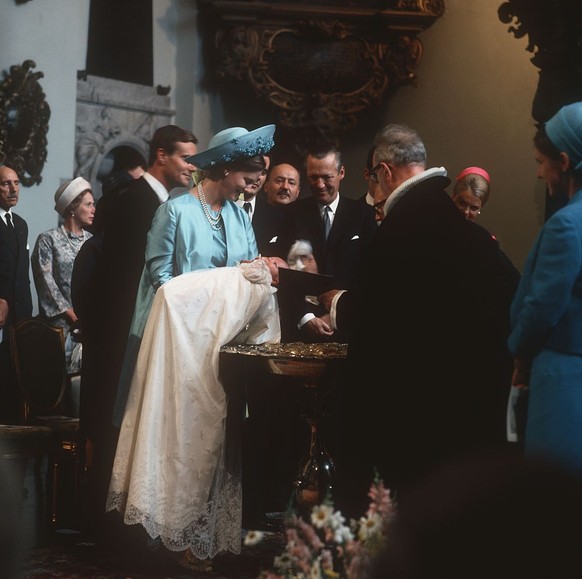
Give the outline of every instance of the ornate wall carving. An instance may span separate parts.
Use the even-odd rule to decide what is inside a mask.
[[[277,124],[292,133],[299,149],[320,141],[338,142],[340,137],[355,126],[363,113],[377,107],[386,96],[400,86],[417,81],[415,71],[422,57],[422,43],[416,36],[435,21],[444,11],[444,0],[424,1],[420,0],[328,2],[322,1],[280,3],[265,1],[215,0],[198,0],[203,22],[202,33],[211,36],[206,54],[206,68],[218,85],[240,87],[243,82],[260,101],[270,107],[277,116]]]
[[[115,150],[122,147],[132,147],[147,161],[148,157],[149,142],[156,129],[171,122],[175,112],[170,108],[170,97],[159,93],[156,88],[88,75],[80,73],[77,85],[75,156],[75,176],[82,176],[91,182],[96,199],[101,196],[101,182],[112,169]]]
[[[531,61],[540,71],[538,84],[532,104],[532,116],[538,122],[545,122],[555,114],[563,105],[582,100],[582,2],[578,0],[555,0],[551,2],[544,0],[509,0],[500,5],[498,12],[499,19],[510,26],[508,31],[518,38],[528,37],[527,50],[533,54]],[[546,192],[546,218],[568,202],[566,194],[551,196]]]
[[[42,182],[41,174],[47,157],[47,140],[48,124],[51,112],[42,88],[38,81],[45,75],[40,71],[32,72],[36,65],[33,60],[25,60],[22,65],[12,65],[0,86],[0,163],[8,163],[18,174],[21,182],[25,187]]]

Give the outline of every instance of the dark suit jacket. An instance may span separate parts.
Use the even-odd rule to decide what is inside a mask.
[[[82,304],[79,312],[83,339],[88,345],[83,354],[81,405],[81,425],[92,438],[99,437],[106,425],[111,424],[111,416],[140,279],[144,265],[147,237],[154,214],[160,203],[158,196],[143,177],[130,182],[127,187],[108,200],[106,213],[101,221],[102,232],[96,235],[97,239],[78,256],[73,271],[72,290],[76,303]],[[96,245],[97,240],[101,241],[101,246]]]
[[[367,245],[377,229],[373,209],[360,201],[341,196],[327,242],[325,242],[323,224],[318,203],[310,196],[299,200],[285,207],[284,220],[280,237],[279,249],[281,257],[286,257],[293,242],[299,239],[308,240],[312,246],[319,273],[333,276],[335,280],[335,288],[347,289],[354,276]],[[285,301],[286,311],[281,307],[283,327],[293,328],[305,313],[312,312],[318,317],[325,313],[322,309],[305,303],[304,299],[284,296],[284,288],[280,289],[280,304]],[[291,311],[290,302],[297,305],[296,311]]]
[[[372,208],[356,200],[341,196],[327,242],[325,243],[323,225],[318,204],[312,196],[300,199],[286,207],[283,227],[281,235],[281,252],[286,256],[293,242],[299,239],[305,239],[311,242],[319,273],[335,276],[337,288],[347,288],[357,268],[365,247],[377,229]]]
[[[0,297],[7,300],[10,309],[7,326],[12,324],[24,318],[32,315],[32,302],[29,271],[29,252],[27,248],[28,238],[28,227],[26,221],[12,212],[13,221],[16,234],[16,242],[11,242],[12,236],[7,236],[7,225],[0,218]],[[7,334],[3,338],[7,340]]]
[[[278,239],[281,227],[283,212],[282,207],[278,206],[273,206],[266,201],[264,192],[260,191],[256,198],[255,209],[252,218],[252,223],[258,248],[261,255],[266,256],[279,256],[278,243]]]
[[[339,300],[338,322],[346,321],[350,334],[342,421],[351,427],[346,430],[344,463],[351,463],[347,471],[365,473],[358,489],[352,488],[345,496],[364,494],[376,466],[389,488],[404,487],[436,464],[462,454],[478,452],[484,448],[502,444],[505,439],[505,411],[510,378],[506,345],[509,309],[516,282],[515,275],[502,262],[497,244],[485,230],[467,221],[455,207],[445,189],[450,181],[444,177],[432,177],[416,185],[395,203],[380,226],[364,257],[361,269],[349,290]]]

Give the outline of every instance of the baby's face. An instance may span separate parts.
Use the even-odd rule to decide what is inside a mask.
[[[279,282],[279,268],[288,269],[289,267],[286,261],[281,258],[277,257],[262,257],[263,261],[268,265],[269,269],[272,276],[272,285],[277,285]]]

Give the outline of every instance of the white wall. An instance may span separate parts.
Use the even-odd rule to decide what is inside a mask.
[[[198,32],[198,10],[192,0],[153,0],[154,34],[154,84],[171,85],[170,95],[176,111],[176,124],[193,131],[199,140],[199,149],[203,151],[212,135],[224,128],[224,118],[220,100],[203,90],[201,85],[204,74],[201,52],[201,44]]]
[[[58,222],[58,216],[54,209],[54,193],[62,181],[72,178],[74,166],[75,103],[77,70],[85,69],[89,10],[89,0],[65,0],[35,1],[17,5],[11,0],[3,0],[0,22],[0,70],[8,72],[11,65],[21,65],[27,58],[36,62],[35,72],[41,71],[45,76],[38,80],[45,93],[51,112],[47,137],[48,152],[41,183],[27,188],[21,187],[20,199],[15,211],[27,220],[29,227],[29,243],[31,250],[39,233],[55,226]],[[35,313],[37,313],[36,293],[32,284]]]

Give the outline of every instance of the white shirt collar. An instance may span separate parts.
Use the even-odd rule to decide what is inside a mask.
[[[402,183],[389,195],[384,206],[384,213],[386,216],[388,212],[397,201],[402,197],[415,185],[432,177],[439,176],[447,176],[447,170],[443,167],[436,167],[424,171],[415,175]]]
[[[144,178],[152,188],[160,200],[161,203],[163,203],[169,199],[169,193],[163,184],[157,179],[146,171],[143,175]]]
[[[240,207],[244,207],[244,203],[250,203],[251,205],[251,212],[255,211],[254,210],[255,205],[256,201],[256,195],[255,195],[250,199],[246,200],[243,196],[236,200],[236,204]]]
[[[12,221],[13,224],[14,222],[14,220],[12,212],[11,213],[10,209],[7,211],[2,208],[0,208],[0,216],[6,225],[7,225],[5,215],[8,213],[10,213]]]
[[[338,194],[335,199],[334,201],[327,205],[330,209],[332,214],[332,216],[334,216],[339,202],[340,196],[338,191]],[[323,218],[323,213],[326,206],[325,204],[320,204],[320,213]]]

